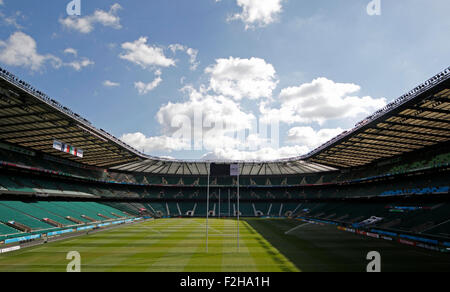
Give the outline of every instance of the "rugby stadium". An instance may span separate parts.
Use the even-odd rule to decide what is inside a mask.
[[[382,271],[450,271],[450,204],[449,200],[450,138],[450,67],[439,73],[340,135],[304,156],[272,161],[195,161],[157,158],[140,152],[87,120],[5,69],[0,70],[0,271],[66,271],[72,251],[81,255],[81,271],[211,272],[255,272],[366,271],[370,252],[378,252],[381,257]]]

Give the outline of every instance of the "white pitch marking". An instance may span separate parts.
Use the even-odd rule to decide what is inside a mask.
[[[307,224],[302,224],[298,226],[293,228],[290,230],[284,233],[287,234],[288,234],[298,229],[301,229],[299,228],[312,224],[310,223],[305,223]]]

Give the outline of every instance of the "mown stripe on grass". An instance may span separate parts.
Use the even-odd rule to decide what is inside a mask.
[[[192,237],[191,232],[187,232],[183,229],[185,228],[189,229],[196,225],[196,219],[188,219],[186,220],[174,219],[172,227],[176,228],[169,233],[168,232],[166,237],[162,238],[160,243],[164,244],[166,246],[165,251],[159,254],[155,258],[155,254],[152,254],[147,271],[154,272],[166,271],[171,272],[179,272],[183,271],[187,263],[197,247],[195,243],[196,242],[189,238]]]
[[[251,226],[246,222],[244,221],[243,225],[249,234],[253,234],[255,235],[254,239],[257,243],[257,247],[249,250],[255,262],[259,272],[272,272],[276,271],[281,272],[299,272],[300,270],[273,246],[260,234]]]
[[[162,219],[135,225],[131,225],[95,234],[52,243],[10,254],[0,256],[0,271],[65,271],[68,262],[65,258],[68,251],[77,251],[81,253],[82,271],[170,271],[233,272],[282,271],[285,264],[277,254],[276,250],[272,250],[258,233],[241,221],[241,252],[237,253],[236,238],[236,220],[229,220],[211,219],[210,224],[209,253],[205,254],[205,219]]]

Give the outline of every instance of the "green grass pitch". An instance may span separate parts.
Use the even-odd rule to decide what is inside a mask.
[[[349,271],[364,272],[368,263],[366,256],[369,251],[379,251],[382,258],[382,271],[450,271],[450,255],[413,248],[382,240],[362,237],[337,230],[335,227],[304,224],[294,220],[274,219],[270,220],[256,219],[245,219],[240,222],[241,247],[238,253],[236,241],[237,221],[230,219],[210,219],[209,236],[209,250],[207,254],[205,243],[206,219],[161,219],[138,224],[120,227],[112,230],[47,244],[6,254],[0,255],[0,272],[11,271],[57,271],[64,272],[69,262],[66,258],[67,252],[76,251],[81,254],[81,270],[85,272],[95,271],[154,272],[267,272],[330,271]],[[284,234],[289,230],[299,226],[292,233]]]
[[[162,219],[140,224],[123,227],[112,230],[23,250],[7,255],[0,256],[0,271],[65,271],[67,265],[66,254],[71,251],[78,251],[81,256],[81,269],[86,272],[97,271],[182,272],[200,272],[204,271],[219,272],[238,272],[299,271],[296,267],[273,247],[245,221],[240,222],[241,245],[239,253],[236,245],[237,221],[212,219],[209,223],[209,252],[206,253],[205,235],[206,231],[206,219]]]

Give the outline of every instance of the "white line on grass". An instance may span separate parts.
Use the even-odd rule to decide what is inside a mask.
[[[221,234],[222,232],[210,226],[209,225],[209,229],[210,229],[216,232]],[[203,227],[206,227],[206,224],[202,224],[195,221],[193,222]]]
[[[292,228],[292,229],[287,231],[287,232],[284,233],[287,234],[288,234],[298,229],[301,229],[299,228],[312,224],[310,223],[305,223],[307,224],[302,224],[296,227]]]

